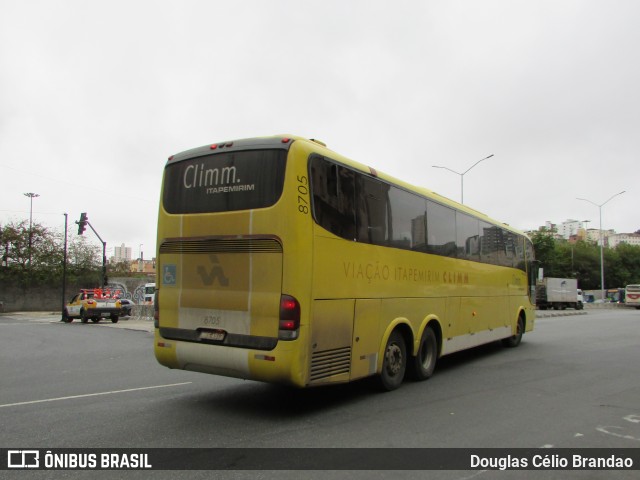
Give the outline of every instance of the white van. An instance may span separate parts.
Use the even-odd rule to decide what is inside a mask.
[[[153,304],[154,300],[156,285],[155,283],[147,283],[144,287],[144,304]]]

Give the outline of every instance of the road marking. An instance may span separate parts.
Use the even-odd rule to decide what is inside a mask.
[[[640,423],[640,415],[632,414],[631,415],[625,416],[624,419],[630,422],[635,423]]]
[[[485,473],[489,471],[487,470],[481,470],[468,476],[462,477],[457,480],[469,480]]]
[[[596,428],[596,430],[602,433],[621,438],[628,440],[636,441],[640,441],[640,438],[637,438],[631,435],[628,435],[612,432],[607,429],[615,429],[624,430],[623,427],[611,426],[600,426]]]
[[[26,405],[59,401],[82,398],[123,393],[139,391],[153,389],[166,388],[191,384],[193,382],[184,382],[180,383],[143,387],[112,391],[78,395],[30,401],[7,404],[0,405],[0,408]]]
[[[598,426],[596,429],[597,431],[616,437],[622,438],[626,440],[636,441],[640,441],[640,438],[625,433],[625,427],[613,426]],[[633,423],[640,423],[640,415],[636,414],[631,414],[624,417],[623,416],[623,420]],[[622,432],[618,433],[610,431],[610,429],[622,430]]]

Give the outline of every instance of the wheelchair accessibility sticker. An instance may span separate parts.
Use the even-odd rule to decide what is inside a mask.
[[[162,274],[162,284],[165,286],[176,286],[176,277],[177,277],[176,273],[177,269],[175,264],[169,264],[163,265]]]

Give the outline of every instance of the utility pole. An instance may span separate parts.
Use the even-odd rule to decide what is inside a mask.
[[[600,229],[599,233],[600,253],[600,271],[601,277],[600,282],[601,290],[601,294],[603,302],[606,300],[605,289],[604,261],[603,251],[604,245],[604,239],[602,227],[602,207],[615,197],[622,194],[627,191],[622,191],[613,195],[606,201],[600,204],[598,204],[588,199],[582,198],[576,198],[579,200],[585,201],[599,208],[599,219]]]
[[[67,256],[67,246],[68,224],[68,214],[64,213],[65,220],[64,239],[63,269],[62,282],[62,316],[61,321],[65,320],[64,316],[64,312],[66,303],[66,278]]]
[[[29,229],[28,248],[29,270],[31,270],[32,245],[32,220],[33,202],[33,198],[39,197],[41,195],[34,193],[31,192],[23,194],[30,199],[30,206]]]
[[[494,154],[492,154],[480,160],[479,160],[470,167],[465,171],[461,173],[444,166],[439,166],[433,165],[432,168],[438,168],[447,170],[460,176],[461,182],[461,204],[464,204],[464,175],[467,173],[477,165],[483,161],[488,159],[494,156]]]

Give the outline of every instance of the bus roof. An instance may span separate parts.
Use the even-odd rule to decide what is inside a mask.
[[[314,139],[309,139],[294,135],[283,134],[271,136],[248,138],[219,142],[187,150],[170,156],[167,163],[174,163],[191,158],[208,155],[216,151],[239,150],[251,150],[280,148],[287,150],[293,146],[296,142],[305,143],[309,149],[326,155],[330,158],[352,168],[419,195],[432,199],[439,203],[506,229],[521,235],[526,236],[523,232],[507,224],[491,218],[486,214],[464,205],[427,188],[414,185],[379,171],[374,168],[346,157],[328,148],[324,142]]]
[[[523,232],[505,223],[493,219],[484,213],[453,200],[425,187],[417,186],[387,174],[376,169],[346,157],[336,152],[325,146],[322,142],[289,135],[282,135],[274,138],[289,138],[297,141],[308,142],[312,143],[314,149],[327,151],[330,158],[353,168],[397,186],[409,191],[431,199],[437,202],[468,214],[504,228],[520,235],[526,236]]]

